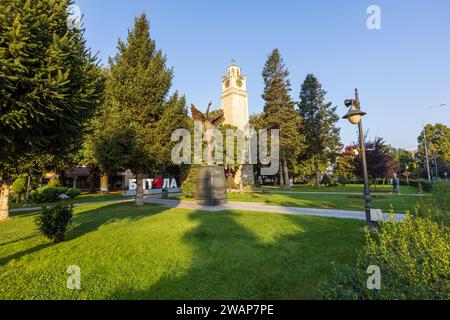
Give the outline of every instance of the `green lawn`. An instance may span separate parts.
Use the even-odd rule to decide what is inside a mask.
[[[295,185],[289,190],[296,192],[328,192],[351,193],[361,193],[363,190],[363,184],[349,184],[345,186],[327,187],[323,187],[317,189],[310,185]],[[416,187],[408,186],[400,186],[400,194],[417,194],[418,192]],[[378,186],[371,185],[369,189],[373,190],[392,191],[392,185],[376,185]],[[287,191],[277,186],[264,186],[264,189],[270,191]]]
[[[276,205],[300,207],[313,208],[336,209],[351,210],[364,210],[364,201],[362,195],[328,194],[308,194],[280,193],[273,192],[269,193],[228,193],[229,201],[259,202],[263,202],[269,205]],[[396,213],[404,213],[409,210],[410,211],[414,209],[415,204],[420,198],[419,196],[409,195],[388,195],[372,194],[372,207],[381,209],[385,212],[389,212],[391,205]]]
[[[331,188],[325,187],[318,189],[310,186],[296,185],[288,191],[279,187],[264,186],[265,193],[249,192],[238,193],[228,192],[228,197],[230,201],[256,202],[262,202],[268,205],[273,205],[312,208],[352,210],[359,211],[364,210],[364,200],[362,194],[362,185],[348,185],[345,187],[337,187]],[[408,211],[413,212],[416,202],[420,200],[424,195],[418,195],[415,188],[410,186],[401,188],[402,194],[376,193],[372,193],[372,206],[383,210],[383,212],[389,212],[392,207],[396,213],[405,213]],[[179,199],[193,201],[196,199],[184,197],[178,197]],[[384,187],[384,189],[390,190],[390,187]],[[295,193],[297,192],[307,192],[305,193]],[[351,193],[361,193],[357,195]],[[330,192],[336,194],[329,194]]]
[[[151,206],[147,204],[144,208],[134,208],[131,203],[114,204],[91,204],[75,208],[74,225],[65,242],[57,244],[50,243],[36,232],[34,221],[36,213],[15,213],[12,220],[0,222],[0,299],[236,299],[293,299],[314,298],[314,291],[320,280],[332,276],[333,264],[351,264],[355,262],[357,249],[363,244],[362,222],[355,220],[299,216],[257,212],[199,212]],[[67,268],[70,264],[81,266],[81,291],[66,289]]]
[[[259,202],[263,202],[269,205],[278,205],[302,207],[331,209],[364,210],[364,202],[361,195],[345,194],[341,193],[362,193],[363,185],[350,185],[334,187],[323,187],[319,189],[306,185],[296,185],[288,191],[279,187],[265,186],[264,189],[267,193],[262,194],[256,193],[244,193],[240,194],[230,193],[228,194],[230,201],[242,201],[247,202],[252,201]],[[401,213],[413,210],[416,202],[421,198],[417,194],[417,188],[408,186],[401,186],[401,194],[377,193],[372,193],[373,201],[373,207],[382,209],[384,212],[388,212],[392,206],[396,212]],[[77,197],[73,200],[67,200],[73,203],[94,202],[126,199],[120,192],[105,194],[83,194]],[[377,186],[376,189],[380,190],[392,190],[391,186],[388,185],[384,186]],[[24,207],[11,202],[11,209]],[[31,204],[31,206],[42,206],[53,205],[50,203],[43,204]],[[186,200],[194,200],[181,197],[179,198]],[[337,194],[321,194],[332,192]],[[294,193],[296,192],[308,192],[306,193]],[[373,185],[370,189],[375,189]]]
[[[93,194],[89,193],[85,193],[81,194],[74,199],[63,200],[72,203],[98,202],[112,200],[122,200],[127,198],[122,195],[122,192],[111,192],[106,194],[102,193],[97,193]],[[50,205],[54,205],[56,203],[31,203],[29,207],[41,207]],[[10,206],[11,209],[18,208],[23,208],[26,206],[23,204],[18,204],[11,201]]]

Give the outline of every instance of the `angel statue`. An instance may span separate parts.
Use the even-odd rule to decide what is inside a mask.
[[[206,112],[207,113],[203,113],[196,108],[192,103],[191,106],[191,111],[194,121],[201,121],[201,130],[204,137],[203,141],[205,141],[207,145],[207,155],[205,161],[207,165],[213,165],[213,152],[215,140],[214,130],[224,119],[223,112],[221,111],[219,115],[215,116],[211,119],[209,113],[212,102],[209,102]]]

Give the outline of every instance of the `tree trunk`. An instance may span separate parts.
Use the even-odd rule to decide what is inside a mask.
[[[137,172],[136,175],[136,189],[135,206],[142,207],[144,206],[143,195],[143,173],[141,172]]]
[[[95,193],[96,190],[95,189],[96,185],[95,180],[96,182],[97,175],[93,172],[91,172],[89,178],[90,187],[90,191],[91,193]]]
[[[285,153],[283,155],[283,162],[284,180],[286,188],[290,189],[291,188],[289,176],[288,169],[287,161]]]
[[[30,204],[30,196],[31,180],[31,176],[32,175],[28,174],[27,181],[27,187],[26,194],[25,205],[27,208]]]
[[[279,182],[280,186],[284,186],[285,185],[283,171],[283,164],[284,163],[280,162],[279,171]]]
[[[108,178],[108,174],[104,173],[102,173],[100,180],[100,188],[101,192],[108,192],[108,185],[109,183]]]
[[[319,160],[317,159],[315,159],[315,176],[316,174],[315,188],[320,188],[320,183],[319,166]]]
[[[9,218],[9,206],[10,186],[10,181],[6,179],[2,181],[0,196],[0,221],[5,220]]]

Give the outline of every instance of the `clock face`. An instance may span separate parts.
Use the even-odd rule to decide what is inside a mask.
[[[239,78],[237,81],[236,79],[236,84],[238,87],[242,87],[242,83],[243,84],[241,80]]]
[[[230,80],[226,80],[225,85],[225,86],[227,89],[230,85]]]

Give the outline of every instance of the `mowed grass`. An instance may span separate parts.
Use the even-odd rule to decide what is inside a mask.
[[[348,184],[344,186],[340,185],[339,186],[331,187],[322,186],[318,189],[313,186],[309,185],[295,185],[291,187],[290,191],[301,192],[326,192],[349,193],[359,193],[363,192],[363,184]],[[387,185],[371,185],[370,188],[372,191],[376,191],[391,192],[393,189],[392,185],[385,184]],[[417,194],[418,192],[417,188],[412,186],[400,186],[400,194],[404,195],[407,194]],[[286,191],[286,190],[277,186],[273,186],[267,185],[263,188],[269,191]]]
[[[73,199],[63,200],[69,203],[82,203],[97,202],[117,200],[123,200],[131,198],[123,196],[122,192],[110,192],[108,193],[83,193]],[[35,203],[31,202],[30,207],[41,207],[54,205],[58,202],[48,203]],[[18,204],[19,203],[10,202],[10,209],[20,208],[24,208],[26,204],[22,203]]]
[[[130,203],[114,204],[93,204],[76,207],[73,227],[68,234],[67,241],[56,244],[50,243],[36,231],[34,220],[37,213],[13,214],[13,219],[0,223],[0,299],[300,299],[315,298],[314,292],[320,281],[332,276],[333,264],[355,264],[357,250],[363,243],[363,222],[355,220],[299,216],[257,212],[200,212],[159,207],[147,205],[143,208],[136,208]],[[81,269],[81,290],[69,290],[66,286],[69,265],[78,265]]]
[[[269,205],[311,208],[346,210],[363,211],[365,202],[362,195],[363,185],[351,185],[335,187],[324,187],[317,189],[311,186],[301,185],[295,185],[289,190],[278,187],[266,186],[263,187],[264,193],[254,192],[244,192],[240,193],[232,192],[228,192],[228,197],[229,201],[255,202],[260,202]],[[416,204],[425,194],[418,194],[416,188],[408,186],[401,186],[401,194],[372,192],[372,207],[382,209],[384,213],[390,212],[391,208],[397,213],[414,212]],[[377,186],[378,190],[392,190],[391,186]],[[182,196],[176,198],[183,200],[194,201],[195,199]],[[372,186],[371,189],[376,189]]]
[[[328,194],[311,193],[309,194],[282,193],[270,192],[272,193],[228,193],[228,197],[230,201],[258,202],[262,202],[268,205],[274,205],[311,208],[333,209],[352,210],[360,211],[364,210],[364,200],[362,195]],[[390,212],[391,206],[396,213],[405,213],[407,210],[411,212],[414,208],[416,203],[420,198],[419,196],[407,195],[386,195],[372,194],[372,207],[381,209],[385,212]]]

